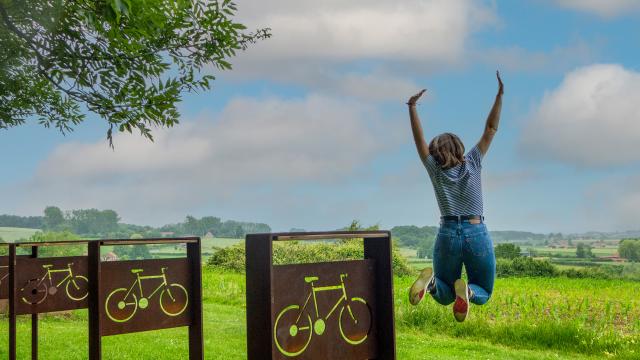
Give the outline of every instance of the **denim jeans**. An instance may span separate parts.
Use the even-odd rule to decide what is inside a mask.
[[[436,282],[436,291],[432,295],[437,302],[444,305],[452,303],[455,299],[454,281],[461,277],[462,267],[464,263],[468,278],[468,285],[474,293],[469,302],[480,305],[485,304],[489,299],[493,290],[496,265],[492,241],[485,224],[471,224],[467,221],[457,222],[453,220],[441,223],[434,247],[433,256],[433,263]]]

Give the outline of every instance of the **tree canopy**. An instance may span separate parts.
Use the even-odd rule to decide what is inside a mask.
[[[152,139],[151,127],[170,127],[179,122],[179,114],[176,107],[183,93],[209,89],[214,78],[209,70],[226,70],[231,68],[230,58],[250,44],[270,36],[269,28],[248,32],[244,25],[235,21],[236,5],[229,0],[0,0],[0,88],[0,130],[20,125],[30,118],[37,118],[42,125],[59,129],[63,133],[70,131],[85,119],[83,108],[107,121],[107,137],[112,145],[113,130],[131,132],[136,129],[146,138]]]
[[[520,247],[514,244],[510,243],[503,243],[497,245],[494,250],[495,252],[495,257],[497,258],[514,259],[520,257],[521,249]]]
[[[640,261],[640,239],[624,239],[620,241],[618,247],[618,251],[620,256],[627,259],[627,260],[636,262]]]

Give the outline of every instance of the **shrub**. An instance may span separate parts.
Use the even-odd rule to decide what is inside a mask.
[[[496,246],[494,250],[496,259],[497,258],[513,259],[519,257],[521,251],[520,247],[514,244],[508,243],[501,243]]]
[[[552,277],[558,275],[558,269],[547,260],[537,260],[526,257],[519,257],[512,260],[502,259],[497,259],[496,270],[498,277],[509,277],[513,276],[534,277]]]
[[[351,240],[349,241],[336,243],[332,242],[307,243],[291,242],[280,242],[274,243],[273,252],[273,264],[307,263],[363,259],[363,245],[361,240]],[[239,244],[227,248],[221,249],[212,255],[208,260],[207,264],[214,267],[240,272],[244,272],[245,268],[245,249],[244,244]],[[394,249],[393,254],[392,262],[394,274],[400,276],[412,274],[413,272],[409,267],[405,259]]]

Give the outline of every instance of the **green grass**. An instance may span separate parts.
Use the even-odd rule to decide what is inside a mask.
[[[417,307],[409,306],[406,292],[412,282],[412,278],[397,278],[395,283],[397,344],[398,359],[635,359],[640,353],[640,303],[636,296],[640,291],[640,283],[636,282],[577,279],[498,279],[494,296],[487,306],[473,306],[468,320],[461,324],[454,322],[450,307],[443,307],[428,298]],[[203,272],[203,300],[205,332],[205,351],[207,359],[246,359],[245,287],[244,276],[240,274],[220,272],[205,268]],[[174,329],[109,337],[103,339],[104,359],[186,359],[187,343],[186,328]],[[43,315],[40,330],[40,351],[42,359],[86,359],[87,331],[86,311],[78,311],[68,315]],[[27,317],[20,317],[18,347],[21,360],[29,357],[29,325]],[[7,344],[6,317],[0,321],[0,344]],[[0,358],[6,358],[6,346],[0,346]]]
[[[13,242],[18,240],[27,239],[37,232],[42,230],[36,229],[22,228],[4,227],[0,227],[0,238],[7,242]]]

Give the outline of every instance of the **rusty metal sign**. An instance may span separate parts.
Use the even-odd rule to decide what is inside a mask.
[[[372,359],[377,357],[377,346],[373,308],[375,309],[374,259],[338,262],[292,265],[279,265],[273,267],[272,299],[272,312],[273,334],[272,359]]]
[[[100,288],[100,312],[101,336],[120,334],[190,325],[192,317],[191,310],[193,300],[189,297],[192,293],[192,283],[190,265],[188,259],[167,259],[163,260],[144,260],[105,262],[101,263]]]
[[[8,256],[0,256],[0,299],[8,299],[9,293],[9,280],[8,282],[9,271],[8,267],[9,263]]]
[[[42,313],[86,308],[88,304],[87,300],[89,289],[87,273],[88,269],[87,256],[71,257],[41,258],[16,257],[16,315]]]
[[[391,249],[391,234],[387,231],[335,231],[331,232],[304,232],[248,234],[246,240],[247,355],[249,360],[286,359],[396,360],[395,342],[393,280]],[[363,238],[363,260],[357,260],[300,264],[273,265],[273,243],[277,241],[312,241],[330,239],[348,239]]]

